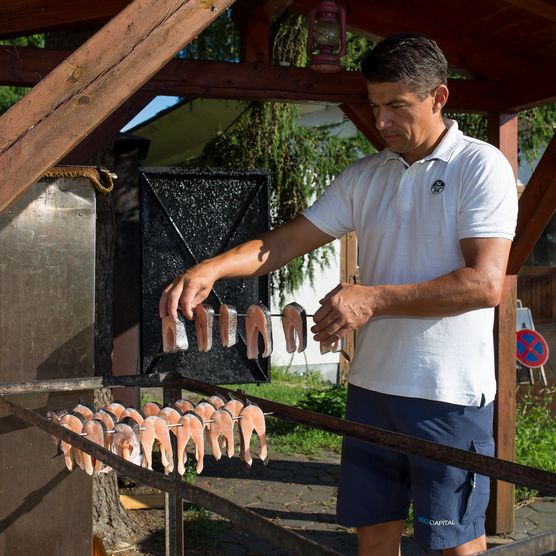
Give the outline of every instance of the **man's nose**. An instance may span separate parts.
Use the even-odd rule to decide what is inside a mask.
[[[386,110],[377,109],[374,114],[375,118],[375,123],[376,127],[380,132],[386,128],[390,125],[390,119]]]

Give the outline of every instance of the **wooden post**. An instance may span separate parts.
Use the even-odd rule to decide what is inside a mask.
[[[174,493],[165,492],[165,556],[184,556],[184,550],[183,511],[183,499],[178,495]],[[163,386],[163,406],[170,406],[176,401],[181,398],[181,386]],[[171,432],[170,433],[174,463],[174,469],[170,476],[179,480],[180,478],[177,469],[177,439],[175,433]]]
[[[496,456],[513,462],[515,455],[515,419],[516,405],[515,401],[516,381],[515,352],[515,324],[517,285],[517,276],[506,276],[502,298],[500,304],[496,309],[494,333],[496,375],[497,383],[497,394],[494,411],[494,435],[496,446]],[[492,484],[490,503],[487,512],[487,532],[493,534],[514,531],[514,484],[494,480]],[[518,121],[516,114],[501,114],[496,113],[488,115],[488,141],[498,147],[511,163],[515,175],[517,173],[517,143]]]
[[[357,238],[355,232],[350,232],[340,238],[340,282],[356,283],[358,270],[357,263]],[[352,360],[355,351],[356,339],[356,332],[355,330],[346,335],[344,342],[344,350]],[[347,380],[347,374],[349,370],[349,361],[344,357],[340,355],[340,382],[345,383]]]
[[[20,195],[50,167],[59,161],[146,82],[185,45],[206,28],[216,17],[233,4],[234,0],[135,0],[39,83],[35,88],[0,118],[0,212]]]

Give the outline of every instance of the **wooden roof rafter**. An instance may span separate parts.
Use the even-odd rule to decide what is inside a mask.
[[[456,33],[451,27],[440,25],[437,19],[422,16],[423,11],[421,3],[411,6],[411,3],[388,0],[373,0],[372,9],[364,2],[348,2],[346,7],[348,29],[359,35],[366,36],[370,33],[383,37],[405,30],[419,32],[434,38],[442,49],[451,66],[469,71],[478,76],[498,80],[520,74],[523,67],[532,66],[531,60],[515,56],[476,37],[466,37]],[[313,5],[314,0],[296,0],[290,10],[306,16]]]
[[[46,170],[59,161],[116,110],[179,51],[211,23],[216,17],[233,4],[234,0],[166,0],[135,0],[58,66],[21,100],[0,117],[0,212],[44,174]]]
[[[208,98],[321,102],[355,105],[367,103],[367,93],[359,72],[342,72],[332,77],[305,68],[274,66],[257,63],[235,63],[173,59],[146,83],[142,85],[142,90],[157,94],[190,97],[204,96]],[[72,53],[62,51],[26,48],[0,47],[0,85],[33,86]],[[450,92],[449,109],[455,111],[469,111],[490,112],[498,109],[497,105],[499,93],[495,83],[486,81],[457,79],[449,81]]]

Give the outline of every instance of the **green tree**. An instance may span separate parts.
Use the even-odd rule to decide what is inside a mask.
[[[14,87],[2,86],[0,89],[0,115],[9,109],[8,108],[14,104],[28,92],[29,88],[23,87]],[[33,35],[12,39],[0,40],[0,46],[31,47],[37,47],[42,48],[44,45],[44,40],[43,35]]]

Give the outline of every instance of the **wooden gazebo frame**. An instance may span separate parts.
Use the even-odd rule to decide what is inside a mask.
[[[97,147],[110,141],[121,127],[157,94],[214,98],[328,102],[337,104],[376,147],[383,147],[374,129],[362,79],[356,73],[345,72],[332,77],[303,69],[269,65],[269,22],[286,9],[306,15],[317,0],[240,0],[236,3],[241,24],[242,63],[176,60],[172,57],[232,4],[235,0],[106,0],[97,3],[86,0],[7,0],[0,2],[0,37],[107,23],[75,52],[0,47],[0,85],[35,86],[29,93],[0,118],[0,212],[56,163],[83,163]],[[501,149],[517,172],[518,111],[556,100],[556,79],[552,72],[556,58],[556,7],[544,0],[473,0],[466,2],[426,2],[386,0],[345,0],[349,28],[358,34],[375,37],[405,30],[426,33],[438,42],[451,64],[467,78],[451,80],[448,110],[487,113],[489,141]],[[515,310],[517,274],[556,208],[556,138],[552,139],[521,197],[517,233],[510,256],[503,298],[497,311],[495,334],[497,361],[498,395],[495,413],[496,456],[513,461],[515,429]],[[511,531],[513,524],[513,485],[498,481],[494,486],[489,518],[491,532]]]

